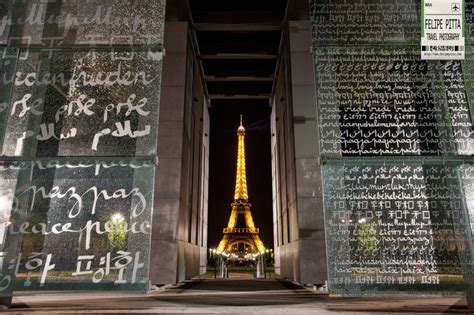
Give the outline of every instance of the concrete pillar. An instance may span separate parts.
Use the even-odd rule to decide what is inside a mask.
[[[174,284],[190,278],[206,271],[207,243],[208,166],[209,124],[208,103],[204,93],[195,55],[188,38],[188,22],[165,22],[165,40],[164,45],[166,54],[164,59],[158,139],[158,155],[159,161],[155,176],[155,187],[150,274],[150,279],[153,284]]]
[[[319,132],[317,124],[314,71],[313,60],[311,53],[311,27],[309,21],[289,21],[289,37],[291,76],[291,99],[293,110],[293,119],[296,177],[297,214],[299,237],[299,265],[300,277],[299,282],[305,284],[324,284],[327,279],[327,272],[322,188],[321,167],[319,157]]]
[[[155,175],[155,189],[150,262],[150,280],[152,284],[163,284],[176,283],[178,279],[178,234],[179,224],[182,163],[185,99],[187,38],[188,24],[184,22],[166,22],[165,29],[165,40],[164,45],[166,52],[164,59],[159,121],[158,152],[159,163]]]

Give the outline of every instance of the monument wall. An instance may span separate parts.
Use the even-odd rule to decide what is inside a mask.
[[[466,59],[462,61],[428,61],[420,59],[420,1],[410,0],[397,1],[375,0],[360,1],[338,0],[310,1],[316,89],[316,105],[320,137],[319,142],[323,187],[327,258],[330,289],[344,295],[408,293],[462,293],[472,287],[472,219],[474,211],[472,204],[472,188],[474,137],[472,121],[472,75],[474,51],[471,45],[472,1],[466,2]]]
[[[272,107],[272,150],[273,215],[274,221],[275,270],[282,275],[303,284],[324,285],[327,278],[325,241],[321,175],[321,167],[319,160],[318,131],[316,122],[315,93],[315,84],[311,51],[311,26],[308,20],[290,20],[283,41],[284,48],[280,56],[280,67]]]
[[[209,121],[208,104],[203,91],[202,82],[197,66],[197,61],[192,44],[189,39],[189,24],[185,22],[167,20],[165,24],[165,42],[166,54],[163,67],[162,98],[160,109],[160,122],[158,140],[158,149],[159,163],[156,171],[150,269],[150,280],[152,284],[175,284],[205,272],[207,255],[207,205],[209,161]]]
[[[71,0],[43,1],[9,0],[0,2],[0,258],[0,296],[8,298],[13,290],[148,290],[152,221],[163,49],[165,1],[143,1],[91,0],[86,2]]]

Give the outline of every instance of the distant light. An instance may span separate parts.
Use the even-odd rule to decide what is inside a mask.
[[[360,218],[358,222],[361,223],[359,224],[366,223],[366,218],[361,218],[361,220]]]
[[[0,214],[4,212],[6,212],[10,210],[11,208],[11,203],[9,199],[5,196],[0,196]]]
[[[124,221],[124,216],[120,213],[116,213],[112,216],[112,220],[115,221]]]

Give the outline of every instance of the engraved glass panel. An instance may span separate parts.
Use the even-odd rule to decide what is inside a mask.
[[[139,45],[162,44],[164,23],[165,0],[89,0],[85,2],[81,0],[56,0],[48,1],[26,0],[10,0],[0,3],[0,44],[7,44],[11,46],[30,45],[45,47],[57,47],[62,48],[74,45]]]
[[[322,45],[357,44],[404,43],[418,43],[420,40],[420,1],[416,0],[401,0],[397,1],[387,0],[366,0],[362,1],[342,0],[310,0],[310,11],[313,22],[313,40],[318,46]]]
[[[473,12],[474,6],[474,1],[470,0],[465,0],[464,3],[465,8],[466,28],[466,43],[472,42],[474,38],[474,10]]]
[[[462,217],[458,220],[455,221],[456,225],[455,224],[459,246],[459,255],[461,263],[463,266],[463,274],[465,283],[468,285],[468,294],[473,297],[474,293],[474,164],[472,163],[465,163],[459,167],[459,174],[462,181],[462,185],[461,189],[464,193],[466,210],[462,213]]]
[[[10,16],[11,18],[12,14],[12,1],[10,0],[5,0],[0,2],[0,45],[7,45],[8,41],[9,34],[11,26],[8,22]]]
[[[0,166],[0,271],[1,269],[0,278],[0,297],[7,296],[11,296],[13,287],[14,273],[11,269],[9,270],[7,266],[9,257],[6,250],[7,246],[7,232],[8,228],[11,223],[11,210],[13,206],[19,171],[18,168]]]
[[[6,123],[8,118],[8,114],[9,104],[11,96],[13,86],[13,82],[5,78],[11,78],[15,73],[19,50],[14,48],[1,48],[0,51],[0,114],[0,147],[2,146]]]
[[[15,85],[10,100],[9,117],[2,154],[6,156],[41,157],[68,156],[149,156],[155,154],[162,63],[161,52],[150,49],[145,50],[131,49],[124,50],[116,49],[85,49],[53,51],[52,50],[21,50],[16,72],[8,71],[3,72],[2,86],[9,87],[13,81]]]
[[[464,92],[467,97],[467,101],[469,105],[469,110],[471,114],[471,118],[474,111],[474,46],[470,45],[466,45],[465,59],[462,63],[462,70],[463,84],[459,87],[464,90]],[[465,116],[466,113],[461,113]]]
[[[151,218],[162,65],[165,0],[51,0],[47,1],[25,0],[8,0],[0,2],[0,296],[11,296],[12,290],[146,290],[148,286]]]
[[[403,160],[395,159],[380,159],[340,161],[329,161],[323,167],[327,249],[329,265],[329,279],[331,289],[344,295],[359,295],[380,293],[387,294],[398,292],[432,292],[455,293],[464,291],[463,271],[465,268],[460,259],[469,253],[468,240],[459,233],[469,223],[463,220],[466,202],[473,203],[468,195],[464,195],[462,187],[463,181],[472,181],[474,172],[459,177],[460,162],[447,162],[441,163],[435,160],[425,160],[417,159]]]
[[[89,160],[69,159],[66,163],[58,160],[39,160],[20,162],[8,162],[0,170],[0,197],[2,201],[2,221],[0,231],[3,248],[2,283],[1,289],[4,294],[11,290],[69,290],[79,289],[98,290],[147,290],[154,176],[154,165],[144,160]]]
[[[469,49],[463,69],[460,62],[429,62],[420,60],[418,47],[370,47],[317,48],[315,52],[315,65],[317,97],[321,135],[321,154],[333,156],[370,155],[440,155],[453,154],[470,155],[474,153],[474,136],[468,98],[472,92],[463,85],[471,85],[470,61],[474,57]]]
[[[350,1],[346,0],[310,0],[316,89],[316,102],[320,135],[320,157],[324,164],[322,173],[327,251],[329,270],[330,289],[344,295],[385,294],[400,292],[421,292],[463,293],[468,284],[474,295],[472,213],[472,171],[474,148],[473,116],[474,92],[474,51],[472,46],[466,45],[466,59],[462,61],[423,61],[420,57],[420,1],[412,0],[393,1],[383,0]],[[466,25],[468,44],[472,38],[472,0],[466,2]]]

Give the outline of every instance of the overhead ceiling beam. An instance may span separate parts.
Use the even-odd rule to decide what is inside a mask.
[[[210,101],[212,102],[211,103],[210,107],[214,103],[230,105],[232,104],[236,104],[239,99],[233,99],[235,100],[229,99],[214,99]],[[268,104],[270,103],[270,99],[269,98],[261,99],[257,99],[253,98],[255,99],[244,99],[243,101],[247,102],[245,103],[247,104],[251,103],[250,102],[254,104],[261,104],[266,101],[264,101],[265,99],[268,103]],[[232,101],[236,101],[235,103]]]
[[[233,1],[211,0],[195,0],[191,1],[192,9],[196,11],[204,11],[210,8],[216,11],[234,11],[239,12],[252,10],[255,11],[281,11],[284,3],[286,3],[286,0],[245,0]]]
[[[203,47],[205,54],[201,56],[198,38],[198,32],[217,32],[252,33],[251,37],[258,32],[272,31],[281,32],[285,25],[282,20],[283,16],[283,11],[271,10],[251,11],[245,10],[240,12],[196,10],[192,12],[189,4],[190,0],[184,0],[187,4],[190,25],[192,30],[191,35],[191,39],[195,47],[196,55],[199,56],[199,67],[203,76],[206,92],[213,81],[218,82],[260,82],[274,82],[272,75],[276,72],[272,67],[270,75],[263,77],[255,77],[253,72],[246,75],[241,76],[237,73],[233,76],[222,77],[208,76],[204,76],[204,67],[208,63],[215,59],[226,60],[253,59],[258,63],[266,63],[279,58],[276,54],[277,46],[270,51],[266,49],[255,49],[249,50],[249,53],[243,53],[244,49],[235,49],[216,52],[216,49],[212,50],[207,50],[208,46]],[[225,91],[214,89],[214,93],[208,95],[209,99],[214,100],[236,100],[265,99],[270,101],[271,94],[268,94],[266,90],[259,90],[255,92],[260,94],[245,94],[250,92],[237,90],[236,93],[243,93],[240,95],[236,95],[221,93]],[[224,75],[232,75],[232,70],[228,73],[221,73]],[[219,83],[214,83],[214,86]]]
[[[275,70],[274,75],[273,75],[275,79],[273,82],[272,91],[271,93],[270,106],[272,106],[273,100],[276,92],[276,88],[278,83],[278,79],[280,71],[282,64],[281,58],[277,61],[277,62]],[[289,22],[289,20],[292,15],[295,8],[295,4],[297,0],[288,0],[287,5],[285,11],[283,22],[282,24],[286,26]],[[281,32],[281,36],[279,45],[278,56],[282,57],[284,52],[283,51],[285,47],[284,46],[287,34],[287,29],[285,29]]]
[[[187,14],[190,27],[189,26],[189,31],[191,42],[191,46],[196,56],[200,56],[201,55],[197,38],[196,33],[193,27],[192,28],[193,22],[193,18],[190,5],[188,0],[183,0],[185,1],[186,11]],[[198,66],[200,74],[201,83],[202,83],[205,95],[209,101],[209,107],[210,105],[210,98],[208,88],[205,79],[205,74],[203,65],[202,60],[198,58]]]
[[[205,80],[211,82],[237,82],[235,81],[244,82],[269,81],[270,83],[275,78],[271,77],[265,77],[245,76],[235,76],[223,77],[207,76],[206,75]]]
[[[227,95],[215,94],[211,94],[210,97],[211,101],[213,99],[268,99],[270,98],[270,94],[266,94],[250,95]]]
[[[197,10],[192,10],[194,22],[199,23],[214,23],[219,24],[223,23],[236,24],[242,23],[244,21],[249,24],[271,23],[276,22],[281,22],[283,18],[283,12],[280,11],[252,10],[237,11],[233,10],[203,10],[205,11]]]
[[[278,31],[282,29],[282,22],[276,23],[266,23],[244,24],[236,24],[238,23],[230,24],[204,23],[194,23],[193,26],[196,31],[237,31],[246,32],[269,31]]]
[[[205,54],[201,56],[201,59],[276,59],[278,56],[274,54],[258,53],[220,53],[216,54]]]

